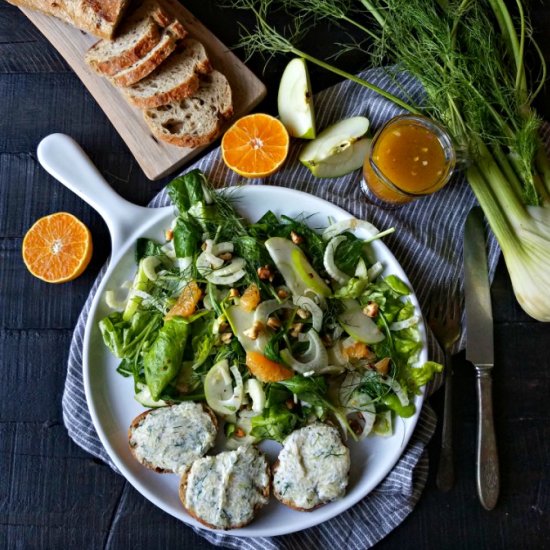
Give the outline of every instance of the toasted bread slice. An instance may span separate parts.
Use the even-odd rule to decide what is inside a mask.
[[[226,119],[230,117],[233,112],[231,88],[225,76],[214,70],[210,74],[201,76],[198,91],[191,97],[144,111],[144,117],[152,133],[159,139],[178,146],[191,147],[197,147],[211,142],[218,136]]]
[[[83,30],[101,38],[111,39],[128,5],[131,0],[7,0],[12,4],[17,6],[40,11],[59,18]]]
[[[178,41],[186,36],[187,32],[183,27],[179,21],[175,21],[165,28],[158,43],[144,56],[128,67],[112,75],[111,79],[113,83],[119,86],[130,86],[152,73],[175,49]]]
[[[159,473],[176,473],[181,474],[190,467],[194,460],[203,456],[214,444],[217,433],[217,419],[213,412],[207,407],[199,403],[184,402],[179,404],[145,411],[133,420],[128,430],[129,446],[134,457],[144,466]]]
[[[259,510],[267,504],[270,491],[270,476],[269,465],[264,455],[253,446],[242,446],[234,451],[223,452],[215,456],[209,456],[196,460],[188,471],[182,475],[179,490],[180,499],[187,512],[205,526],[215,529],[234,529],[243,527],[252,521]]]
[[[160,41],[163,29],[174,21],[174,17],[162,6],[155,0],[146,0],[126,18],[120,27],[114,40],[101,40],[89,49],[85,58],[87,63],[97,72],[102,75],[111,76],[134,64],[147,55]]]
[[[348,482],[350,463],[349,451],[342,441],[339,432],[335,427],[320,423],[316,423],[292,432],[283,443],[283,447],[273,468],[273,493],[278,500],[290,508],[301,511],[311,511],[327,503],[342,497],[345,493]]]
[[[152,108],[172,102],[179,101],[195,94],[199,87],[199,78],[198,73],[206,74],[212,71],[204,46],[199,41],[188,39],[183,42],[181,49],[175,52],[152,73],[132,86],[124,89],[125,94],[131,104],[141,108]]]

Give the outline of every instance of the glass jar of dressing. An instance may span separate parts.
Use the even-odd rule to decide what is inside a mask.
[[[443,187],[448,181],[453,173],[456,161],[456,156],[450,137],[442,127],[428,118],[415,115],[402,115],[392,119],[377,132],[372,140],[370,149],[365,161],[363,170],[364,180],[363,188],[369,198],[375,203],[388,203],[396,205],[407,203],[419,197],[433,193]]]

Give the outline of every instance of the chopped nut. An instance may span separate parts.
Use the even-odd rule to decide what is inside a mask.
[[[363,430],[360,422],[358,417],[354,417],[354,418],[349,419],[349,425],[352,430],[356,435],[360,435],[361,434]]]
[[[238,289],[236,288],[231,288],[229,292],[229,297],[233,298],[238,297],[239,297],[240,294]]]
[[[292,331],[291,329],[290,336],[296,338],[297,338],[304,326],[304,324],[302,323],[294,323],[291,327]]]
[[[286,400],[285,404],[289,410],[293,409],[295,405],[295,403],[293,399],[291,398],[287,400]]]
[[[303,319],[307,319],[310,315],[310,312],[302,308],[298,308],[296,312],[299,318]]]
[[[227,253],[223,253],[218,256],[221,259],[225,261],[227,261],[231,260],[233,256],[231,252],[225,252]]]
[[[303,237],[293,231],[291,231],[291,239],[293,243],[298,245],[302,243],[304,239],[303,238]]]
[[[222,321],[219,325],[218,329],[219,333],[223,333],[228,331],[230,328],[230,326],[228,322],[224,321]]]
[[[167,241],[171,241],[173,239],[173,235],[174,233],[172,229],[167,229],[165,232],[165,237]]]
[[[244,331],[243,332],[244,335],[253,340],[256,340],[260,332],[264,329],[264,324],[259,321],[255,321],[253,325],[248,329]]]
[[[201,250],[205,251],[207,247],[206,242],[203,242],[201,246]]]
[[[277,290],[277,296],[281,299],[286,299],[288,296],[289,295],[287,291],[286,290],[281,288],[282,289]]]
[[[333,341],[332,337],[328,334],[323,334],[321,337],[322,342],[323,342],[326,347],[330,347],[333,345]]]
[[[379,374],[384,375],[388,374],[389,370],[390,363],[390,359],[389,357],[385,357],[374,364],[374,368]]]
[[[245,436],[245,433],[243,429],[239,427],[237,427],[234,432],[234,435],[239,438],[241,438]]]
[[[372,301],[369,301],[367,305],[363,308],[362,312],[367,316],[373,318],[377,316],[379,312],[379,307],[377,303]]]
[[[280,328],[282,324],[280,320],[276,317],[270,316],[267,321],[267,326],[272,329],[276,330]]]
[[[262,280],[269,280],[270,282],[273,280],[274,276],[268,264],[264,266],[260,267],[257,270],[258,277]]]
[[[229,344],[231,341],[233,337],[233,334],[230,332],[226,332],[222,334],[221,335],[221,340],[223,344]]]

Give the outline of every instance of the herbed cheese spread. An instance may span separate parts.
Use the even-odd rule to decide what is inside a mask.
[[[130,443],[137,458],[154,466],[180,474],[184,473],[195,460],[203,456],[214,444],[217,433],[217,429],[211,417],[203,408],[201,404],[189,402],[185,402],[177,405],[155,409],[145,416],[140,425],[134,429],[130,438]]]
[[[344,496],[347,487],[350,464],[350,457],[348,448],[344,445],[336,428],[322,424],[314,424],[292,432],[285,440],[278,458],[279,463],[274,473],[273,483],[274,491],[278,498],[293,507],[309,509]]]
[[[189,471],[185,493],[185,506],[203,521],[215,527],[224,529],[241,526],[250,522],[254,518],[255,509],[267,504],[266,490],[269,486],[268,464],[264,456],[253,446],[241,446],[235,451],[223,452],[215,456],[209,456],[195,461]]]

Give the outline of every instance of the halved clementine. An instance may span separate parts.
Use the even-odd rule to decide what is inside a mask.
[[[35,276],[48,283],[58,283],[70,281],[82,274],[91,260],[93,246],[90,232],[86,226],[73,215],[65,212],[60,212],[38,219],[25,235],[22,248],[23,259],[28,270]]]
[[[223,136],[221,144],[222,156],[224,161],[228,167],[240,175],[247,178],[260,178],[265,177],[277,171],[283,164],[288,154],[289,142],[289,135],[283,124],[275,117],[265,114],[258,113],[246,116],[236,121]]]

